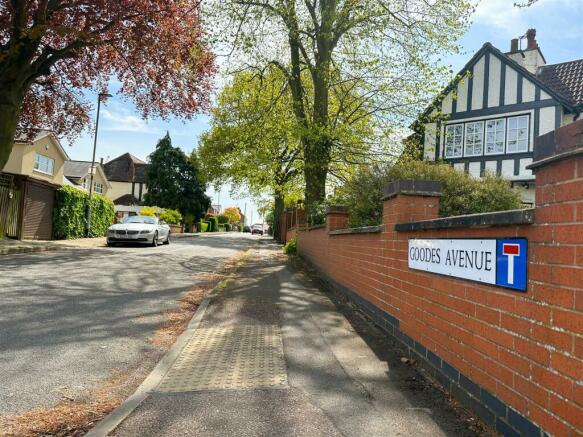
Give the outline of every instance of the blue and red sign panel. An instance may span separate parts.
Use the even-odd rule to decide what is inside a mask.
[[[527,285],[527,239],[497,239],[496,285],[522,291],[526,291]]]

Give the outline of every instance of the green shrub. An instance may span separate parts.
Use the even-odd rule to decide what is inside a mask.
[[[199,226],[199,232],[208,232],[209,226],[209,222],[207,221],[201,220]]]
[[[55,239],[72,239],[85,237],[85,211],[89,196],[86,192],[70,186],[63,186],[56,191],[53,224],[53,233]],[[114,206],[112,201],[98,194],[93,194],[91,201],[91,226],[90,235],[94,237],[99,237],[105,235],[109,226],[113,223],[115,217]]]
[[[297,252],[297,239],[295,238],[291,238],[285,245],[283,249],[285,254],[292,255],[296,254]]]
[[[229,223],[227,223],[224,225],[225,231],[230,232],[232,227]]]
[[[349,227],[356,227],[380,224],[382,220],[382,192],[385,185],[392,181],[403,179],[426,180],[440,181],[442,185],[439,214],[442,217],[515,209],[522,208],[520,190],[512,189],[509,182],[493,175],[486,175],[481,180],[456,170],[448,164],[441,163],[436,164],[420,161],[409,160],[390,167],[373,167],[364,169],[344,185],[338,192],[332,203],[343,204],[350,210]]]
[[[176,225],[180,224],[182,220],[182,216],[180,212],[176,210],[168,209],[165,210],[165,211],[160,214],[159,219],[169,224],[173,224]]]
[[[213,216],[209,218],[210,227],[209,232],[218,232],[219,230],[219,225],[218,218],[215,216]]]
[[[222,214],[218,216],[219,225],[220,224],[225,224],[229,223],[229,217],[226,215]]]

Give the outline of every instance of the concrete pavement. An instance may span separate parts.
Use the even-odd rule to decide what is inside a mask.
[[[400,351],[377,330],[334,297],[319,290],[303,273],[293,268],[281,254],[281,247],[264,241],[259,250],[242,269],[236,280],[210,302],[193,337],[211,329],[234,327],[281,326],[287,383],[285,388],[217,389],[195,390],[174,393],[162,392],[159,385],[111,435],[118,436],[224,436],[228,435],[247,436],[465,436],[477,435],[475,429],[468,426],[468,417],[451,408],[442,393],[424,381],[416,370],[400,361]],[[251,354],[233,355],[233,360],[256,360],[253,354],[264,349],[259,345],[251,348]],[[189,351],[188,345],[174,363],[174,371]],[[233,363],[217,363],[213,365],[228,370]],[[192,378],[187,369],[181,367],[179,373]],[[258,368],[252,375],[260,374],[263,368]],[[225,380],[234,378],[226,372]],[[216,344],[206,351],[213,352]]]
[[[38,254],[0,256],[0,382],[0,416],[24,412],[37,407],[50,407],[64,398],[77,399],[89,390],[95,388],[115,372],[138,372],[145,359],[160,353],[161,348],[151,344],[148,339],[164,320],[163,311],[176,305],[176,298],[200,281],[197,274],[218,270],[228,257],[251,246],[254,240],[237,234],[209,235],[202,238],[187,238],[174,241],[169,246],[149,247],[126,247],[83,249],[69,249]]]

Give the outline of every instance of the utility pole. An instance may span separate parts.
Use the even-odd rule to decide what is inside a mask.
[[[93,191],[94,179],[94,175],[96,170],[95,165],[96,150],[98,130],[99,124],[99,118],[100,112],[101,100],[110,97],[112,97],[111,94],[105,93],[98,93],[98,103],[96,121],[96,126],[94,138],[92,161],[90,172],[90,182],[88,202],[86,206],[86,227],[85,231],[86,237],[90,237],[91,231],[91,203]]]
[[[243,225],[244,227],[247,220],[246,204],[246,203],[245,201],[244,208],[244,216]]]

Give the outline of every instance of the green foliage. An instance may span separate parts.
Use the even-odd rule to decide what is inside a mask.
[[[229,218],[227,215],[223,214],[222,214],[218,216],[219,225],[220,224],[225,224],[229,223]]]
[[[180,148],[173,147],[168,133],[158,144],[155,151],[150,156],[150,163],[146,176],[146,186],[148,191],[145,196],[145,202],[152,205],[157,205],[163,208],[178,210],[183,216],[190,215],[197,219],[203,216],[210,205],[210,198],[205,194],[206,186],[200,181],[199,171],[196,166],[197,160],[187,156]]]
[[[199,226],[199,231],[202,232],[207,232],[209,231],[210,223],[207,221],[201,220]]]
[[[159,208],[155,206],[151,207],[150,206],[146,206],[142,208],[139,213],[140,215],[147,216],[156,217],[160,208]]]
[[[217,217],[215,216],[213,216],[209,218],[210,227],[209,228],[209,232],[218,232],[219,230],[219,222]]]
[[[227,222],[224,226],[225,231],[230,232],[232,229],[231,225],[228,223]]]
[[[166,209],[165,211],[160,214],[159,219],[169,224],[173,224],[177,225],[181,223],[182,219],[182,215],[179,211],[170,209]]]
[[[227,216],[228,220],[228,223],[232,224],[236,224],[240,222],[241,220],[241,215],[239,209],[236,207],[228,207],[223,211],[223,215]]]
[[[432,180],[442,182],[442,193],[439,214],[443,217],[522,208],[520,191],[511,188],[509,182],[491,175],[486,175],[481,179],[477,179],[456,170],[448,164],[434,164],[422,161],[411,160],[402,162],[391,167],[372,167],[362,171],[345,184],[331,203],[346,205],[350,211],[349,226],[354,227],[380,224],[382,220],[382,203],[381,199],[383,187],[390,182],[401,179]]]
[[[283,249],[285,254],[291,255],[295,255],[297,252],[297,239],[295,238],[291,238],[285,245]]]
[[[85,237],[85,210],[89,197],[88,193],[70,186],[63,186],[56,191],[53,222],[53,230],[54,238],[59,239],[72,239]],[[93,194],[91,201],[91,226],[90,235],[94,237],[104,236],[109,226],[113,223],[115,215],[114,210],[114,206],[112,201],[98,194]]]

